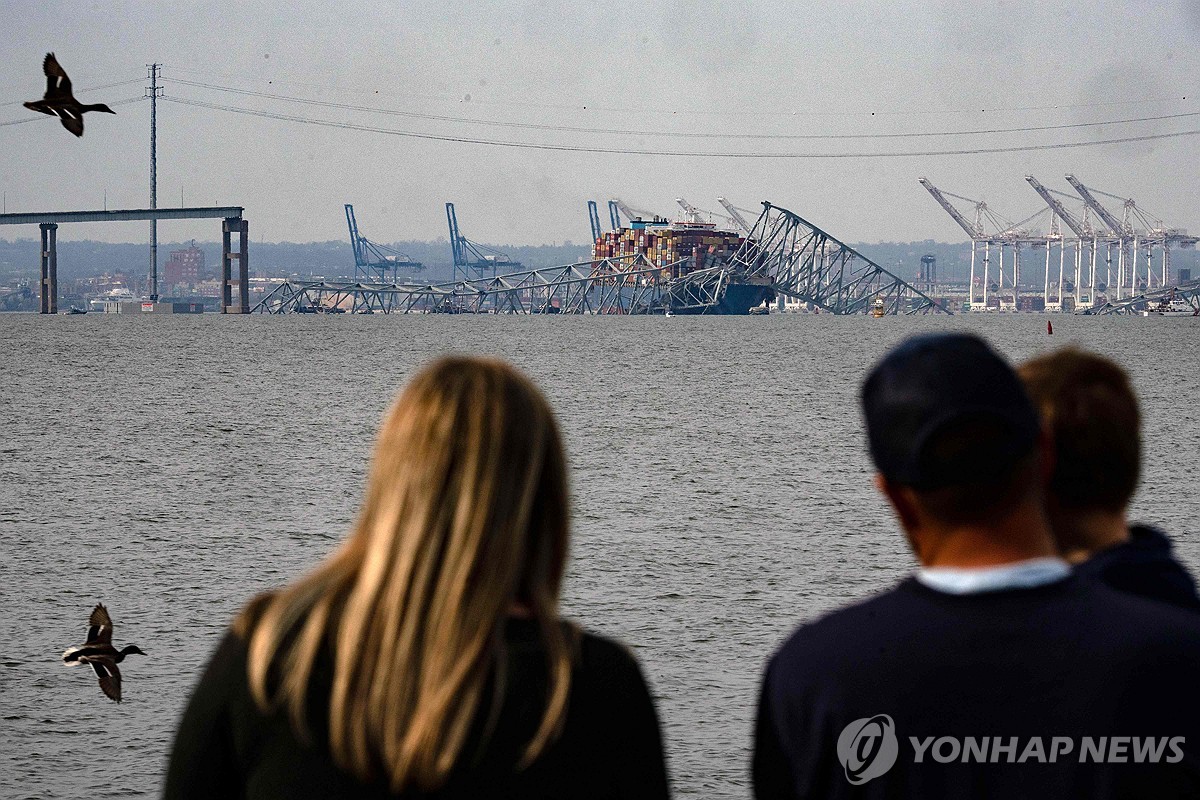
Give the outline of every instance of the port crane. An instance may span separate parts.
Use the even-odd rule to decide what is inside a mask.
[[[1065,179],[1076,191],[1083,200],[1085,204],[1095,212],[1108,228],[1111,236],[1120,236],[1127,232],[1125,222],[1118,219],[1096,199],[1092,193],[1076,176],[1068,174]]]
[[[698,223],[702,222],[702,212],[687,202],[684,198],[681,197],[676,199],[677,204],[682,208],[687,216],[689,221],[693,223]]]
[[[733,223],[744,233],[749,233],[750,227],[743,218],[739,222],[739,217],[697,208],[683,198],[677,198],[677,202],[687,215],[689,222],[698,223],[704,222],[705,217],[711,222],[717,218]]]
[[[1118,256],[1116,290],[1116,300],[1120,301],[1127,289],[1129,296],[1137,295],[1139,258],[1143,248],[1146,261],[1144,288],[1150,289],[1155,277],[1153,267],[1154,245],[1158,245],[1161,252],[1161,273],[1158,279],[1160,288],[1166,288],[1170,281],[1170,251],[1174,244],[1186,249],[1194,247],[1198,241],[1197,237],[1187,235],[1186,230],[1166,228],[1161,220],[1151,217],[1138,208],[1134,200],[1087,187],[1075,175],[1067,175],[1066,179],[1088,207],[1094,211],[1108,228],[1106,260],[1106,288],[1112,285],[1112,244],[1117,244]],[[1120,219],[1099,202],[1095,194],[1100,194],[1123,202],[1123,213]],[[1144,227],[1134,228],[1135,220]]]
[[[934,186],[925,177],[921,177],[917,180],[968,235],[972,241],[978,241],[986,238],[982,226],[982,214],[987,208],[985,203],[943,192]],[[976,211],[975,220],[973,224],[968,221],[955,206],[946,199],[947,195],[974,204]]]
[[[724,214],[718,212],[697,208],[683,198],[677,198],[676,201],[684,211],[687,216],[689,222],[696,223],[704,222],[705,217],[710,223],[718,218],[732,224],[745,235],[751,231],[752,226],[739,212],[739,210],[722,197],[717,200],[728,213]]]
[[[608,200],[608,206],[610,218],[611,229],[615,231],[621,229],[620,213],[617,202],[613,200]]]
[[[456,281],[482,277],[489,272],[493,278],[501,272],[513,272],[523,267],[520,262],[512,260],[505,254],[498,250],[473,241],[460,233],[453,202],[446,202],[446,210],[452,253],[452,280]]]
[[[593,244],[602,237],[602,233],[597,203],[593,200],[587,201],[590,225],[591,229],[591,235]]]
[[[971,242],[971,261],[968,291],[968,309],[975,308],[975,285],[977,250],[980,243],[984,244],[982,307],[986,310],[989,287],[990,255],[992,243],[984,231],[982,221],[987,208],[985,203],[943,192],[932,184],[926,177],[919,177],[918,181],[951,217],[967,234]],[[975,208],[975,217],[973,223],[967,220],[957,208],[947,199],[947,195],[971,203]]]
[[[400,269],[407,273],[423,271],[423,265],[396,249],[373,242],[360,234],[352,204],[347,203],[344,207],[355,264],[355,280],[365,279],[370,282],[387,283],[396,283]]]
[[[626,216],[631,221],[635,219],[650,220],[658,219],[657,215],[651,212],[633,208],[619,199],[610,200],[610,208],[614,207]]]
[[[988,307],[988,293],[994,289],[990,279],[991,251],[994,245],[998,252],[998,276],[994,291],[999,299],[1005,288],[1004,271],[1006,249],[1011,247],[1012,255],[1011,285],[1012,295],[1011,301],[999,300],[1001,309],[1018,307],[1022,245],[1047,246],[1049,238],[1031,233],[1024,227],[1049,209],[1043,209],[1017,224],[1009,221],[989,209],[985,202],[971,199],[938,189],[924,177],[917,180],[968,235],[972,243],[970,281],[968,308],[976,308],[975,291],[976,263],[979,245],[983,245],[982,303],[978,303],[985,311]],[[946,198],[952,198],[973,204],[975,210],[974,221],[970,221]],[[994,228],[995,232],[985,231],[984,220]]]
[[[1108,229],[1106,240],[1106,273],[1105,288],[1107,293],[1112,285],[1112,245],[1116,243],[1118,254],[1116,297],[1120,300],[1123,291],[1127,244],[1129,240],[1124,221],[1118,219],[1096,199],[1090,190],[1075,176],[1070,174],[1065,176],[1066,180],[1083,200],[1086,206],[1094,211]]]
[[[1028,175],[1024,178],[1034,190],[1050,207],[1053,212],[1076,235],[1075,246],[1074,278],[1073,283],[1075,308],[1094,303],[1096,259],[1096,244],[1095,233],[1086,219],[1080,220],[1068,211],[1053,191],[1045,187],[1033,175]],[[1089,291],[1086,299],[1082,293],[1083,277],[1083,249],[1085,240],[1089,242],[1091,250]],[[1057,309],[1062,310],[1064,275],[1064,244],[1060,239],[1059,289]],[[1050,248],[1048,240],[1047,247],[1047,275],[1045,293],[1046,302],[1049,307],[1049,270]]]
[[[734,205],[724,197],[718,197],[717,201],[728,213],[730,217],[734,222],[745,234],[749,234],[752,229],[751,225]]]
[[[787,209],[764,202],[763,211],[733,257],[712,266],[680,273],[685,258],[670,264],[653,263],[643,254],[595,259],[587,262],[430,285],[366,285],[344,281],[283,281],[252,309],[257,313],[336,313],[350,305],[363,313],[445,313],[608,314],[721,313],[732,296],[735,304],[748,293],[765,301],[782,294],[834,314],[896,313],[950,313],[941,304],[850,247]]]

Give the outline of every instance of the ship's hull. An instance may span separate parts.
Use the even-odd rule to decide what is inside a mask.
[[[717,303],[699,306],[672,306],[671,312],[676,315],[750,315],[750,309],[762,305],[764,301],[768,301],[774,298],[774,290],[768,285],[741,283],[732,283],[724,286]]]

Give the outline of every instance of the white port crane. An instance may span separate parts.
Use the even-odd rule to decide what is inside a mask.
[[[1091,192],[1076,176],[1069,174],[1064,177],[1076,191],[1087,205],[1096,213],[1109,229],[1110,235],[1119,236],[1127,232],[1125,221],[1119,220],[1098,201]]]
[[[612,202],[614,203],[621,213],[625,214],[628,220],[641,219],[645,220],[648,219],[652,220],[657,218],[657,215],[652,212],[637,209],[630,206],[619,198],[614,198]]]
[[[727,215],[695,207],[683,198],[677,198],[676,201],[685,212],[690,223],[704,223],[706,218],[709,223],[718,218],[733,223],[747,234],[751,229],[734,209],[733,214]],[[725,205],[724,197],[717,200]],[[731,210],[733,206],[726,206],[727,210]]]
[[[1082,221],[1070,213],[1052,191],[1043,186],[1033,175],[1027,175],[1025,179],[1050,207],[1054,213],[1075,234],[1074,295],[1075,307],[1094,304],[1096,260],[1096,236],[1086,218]],[[1086,300],[1082,293],[1082,284],[1083,245],[1085,240],[1089,240],[1091,253],[1089,289]],[[1063,300],[1064,260],[1064,244],[1060,239],[1060,256],[1057,306],[1061,311]],[[1049,275],[1050,241],[1048,236],[1047,243],[1046,282],[1044,292],[1045,303],[1049,308]]]
[[[682,208],[688,217],[688,221],[695,223],[702,223],[702,212],[698,209],[690,204],[684,198],[680,197],[676,199],[677,204]]]
[[[724,197],[718,197],[717,201],[727,212],[736,225],[742,229],[745,234],[750,234],[752,230],[752,225],[746,220],[735,206]]]
[[[985,203],[943,192],[934,186],[924,177],[919,177],[918,181],[968,235],[972,241],[981,241],[987,238],[982,228],[982,216],[987,207]],[[970,203],[975,206],[976,212],[974,224],[972,224],[947,200],[945,194]]]
[[[1106,258],[1108,286],[1112,285],[1111,244],[1117,244],[1118,253],[1116,299],[1120,300],[1127,289],[1129,296],[1137,295],[1139,256],[1144,251],[1146,262],[1144,289],[1150,289],[1156,277],[1164,289],[1170,283],[1170,255],[1173,244],[1188,249],[1196,246],[1198,238],[1188,235],[1185,229],[1166,228],[1161,220],[1148,214],[1138,207],[1134,200],[1087,187],[1075,175],[1067,175],[1066,179],[1084,201],[1100,218],[1109,229]],[[1122,202],[1123,212],[1120,219],[1098,201],[1096,193]],[[1153,258],[1155,245],[1159,246],[1161,254],[1161,269],[1158,277],[1154,273]],[[1135,228],[1135,222],[1143,226]]]
[[[975,309],[975,284],[977,249],[980,243],[984,243],[983,278],[981,306],[986,311],[990,284],[990,255],[993,239],[985,234],[982,223],[987,207],[985,203],[943,192],[936,187],[926,177],[921,177],[917,180],[967,234],[971,242],[971,261],[968,291],[968,310]],[[975,208],[975,216],[974,223],[969,222],[945,196],[947,195],[971,203]],[[1003,262],[1003,250],[1001,245],[1001,266]]]

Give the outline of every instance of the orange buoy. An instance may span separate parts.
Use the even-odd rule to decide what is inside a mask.
[[[1047,320],[1047,331],[1048,335],[1052,335],[1054,331],[1053,330],[1052,322],[1049,320]]]

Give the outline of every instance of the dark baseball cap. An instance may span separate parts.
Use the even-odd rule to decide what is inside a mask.
[[[885,355],[864,381],[861,394],[870,453],[879,472],[890,481],[924,490],[975,483],[1006,475],[1011,467],[1032,452],[1040,431],[1039,416],[1012,368],[979,337],[960,333],[939,333],[910,337]]]

